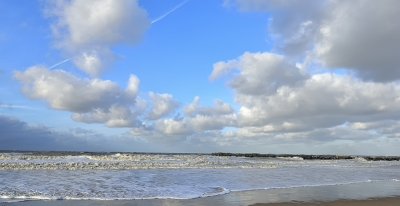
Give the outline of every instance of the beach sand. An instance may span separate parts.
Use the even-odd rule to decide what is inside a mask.
[[[9,203],[0,203],[0,205],[13,206],[66,206],[70,205],[85,206],[104,206],[108,205],[113,206],[156,206],[160,205],[169,206],[207,206],[211,205],[230,206],[243,206],[247,205],[264,206],[357,206],[400,206],[400,182],[385,181],[381,182],[359,183],[343,185],[317,186],[279,189],[257,190],[234,192],[222,195],[192,199],[165,199],[131,200],[108,200],[104,201],[90,200],[71,200],[29,201]]]
[[[330,202],[300,202],[280,203],[259,203],[251,205],[252,206],[399,206],[400,204],[400,198],[379,198],[381,199],[360,200],[341,200]]]

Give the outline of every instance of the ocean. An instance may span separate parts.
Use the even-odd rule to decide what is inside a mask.
[[[400,181],[400,161],[369,161],[361,157],[350,159],[334,160],[305,160],[300,157],[256,157],[218,156],[207,154],[149,154],[127,153],[79,153],[57,152],[2,152],[0,156],[0,202],[10,202],[32,200],[126,200],[149,199],[189,199],[221,195],[238,191],[265,190],[281,188],[293,188],[335,185],[348,185],[362,183],[392,184]]]

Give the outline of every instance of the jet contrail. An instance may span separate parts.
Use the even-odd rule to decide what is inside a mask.
[[[185,0],[183,1],[167,12],[159,17],[155,19],[150,23],[153,24],[163,19],[169,15],[174,12],[178,9],[185,5],[186,3],[190,1],[191,0]]]
[[[49,67],[49,70],[54,69],[54,68],[63,64],[71,60],[69,57],[68,59],[66,59],[53,65]]]

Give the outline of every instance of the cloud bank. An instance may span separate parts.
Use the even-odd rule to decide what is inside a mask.
[[[235,60],[228,60],[227,63],[221,62],[217,63],[214,70],[218,70],[223,66],[232,66],[231,62],[236,62],[237,69],[241,71],[230,81],[229,86],[235,91],[237,103],[241,106],[238,113],[240,126],[260,127],[259,131],[270,132],[284,132],[296,130],[306,130],[329,127],[333,127],[350,122],[367,121],[378,121],[399,118],[400,110],[399,104],[400,98],[400,85],[396,83],[365,82],[353,77],[329,73],[304,75],[300,70],[293,65],[280,63],[283,57],[268,53],[247,53]],[[276,76],[275,69],[279,70],[279,76]]]
[[[112,148],[101,143],[105,138],[105,137],[92,131],[81,129],[75,129],[69,132],[60,132],[54,131],[49,128],[42,126],[32,126],[22,121],[5,116],[0,116],[0,133],[2,134],[0,137],[0,150],[26,150],[33,151],[31,150],[49,151],[65,151],[70,150],[81,151],[85,151],[89,150],[94,151],[99,151],[112,150]]]

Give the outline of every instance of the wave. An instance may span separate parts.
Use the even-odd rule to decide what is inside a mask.
[[[222,195],[227,194],[231,192],[229,189],[222,187],[215,187],[213,188],[214,190],[215,191],[203,193],[200,197],[208,197]]]
[[[8,202],[6,203],[15,202],[29,201],[40,200],[98,200],[102,201],[123,200],[141,200],[164,199],[178,199],[182,200],[187,199],[192,199],[222,195],[230,193],[230,190],[223,187],[210,187],[208,191],[204,191],[202,194],[187,196],[177,196],[163,195],[142,197],[139,196],[135,197],[104,197],[94,196],[88,195],[83,197],[79,196],[61,196],[39,195],[24,194],[6,195],[0,195],[0,202]]]
[[[0,171],[3,170],[124,170],[147,169],[196,169],[200,168],[209,169],[240,168],[254,168],[271,169],[285,167],[307,167],[310,165],[315,165],[331,167],[378,167],[391,165],[396,166],[400,165],[399,161],[369,161],[362,157],[358,157],[350,160],[305,160],[299,156],[285,157],[287,156],[279,156],[275,158],[256,158],[237,156],[219,156],[200,154],[147,154],[125,153],[44,153],[0,153]]]
[[[295,188],[310,187],[345,185],[364,183],[386,182],[390,181],[397,182],[400,180],[396,179],[378,180],[364,179],[366,180],[354,181],[341,181],[334,183],[326,183],[306,184],[295,185],[297,182],[292,182],[291,185],[281,186],[260,187],[250,184],[242,188],[233,186],[229,186],[229,184],[219,184],[224,186],[219,186],[213,187],[209,182],[207,187],[202,186],[194,187],[182,187],[178,189],[173,187],[171,187],[165,190],[159,190],[154,193],[156,185],[152,185],[155,187],[144,187],[140,190],[134,191],[136,187],[126,188],[126,191],[130,191],[133,193],[121,193],[113,189],[88,192],[88,188],[82,188],[73,191],[71,190],[59,191],[54,193],[47,189],[41,190],[30,189],[26,190],[17,188],[6,191],[7,190],[0,190],[0,203],[3,202],[29,201],[34,200],[102,200],[106,201],[111,200],[136,200],[159,199],[191,199],[214,196],[223,195],[232,192],[236,192],[260,190],[287,189]],[[147,191],[143,193],[143,189]],[[247,184],[243,182],[245,186]],[[173,193],[169,193],[172,191],[173,189]]]
[[[193,168],[276,168],[276,164],[272,162],[247,158],[247,159],[236,157],[218,157],[207,155],[159,155],[137,154],[127,154],[115,153],[117,154],[101,155],[52,155],[18,154],[0,154],[0,170],[121,170],[144,169],[170,169]]]
[[[292,156],[294,157],[277,157],[275,158],[285,160],[294,161],[301,161],[305,160],[301,157],[297,156]]]
[[[368,162],[368,160],[366,158],[362,157],[355,157],[354,159],[355,161],[364,162]]]

